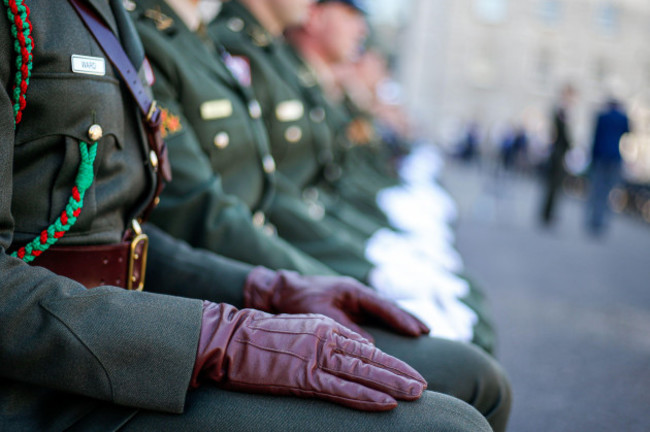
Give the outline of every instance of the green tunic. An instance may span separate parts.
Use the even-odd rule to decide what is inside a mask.
[[[267,132],[261,116],[264,111],[252,94],[252,89],[238,82],[223,60],[230,61],[228,53],[189,30],[172,9],[161,0],[140,1],[132,14],[157,78],[153,87],[157,99],[172,120],[166,129],[174,179],[164,192],[160,206],[153,216],[153,221],[170,233],[189,242],[194,246],[208,249],[242,261],[275,269],[281,268],[297,270],[305,274],[332,274],[333,270],[364,280],[372,266],[365,260],[363,246],[331,227],[302,199],[301,192],[275,170],[276,160],[271,156]],[[269,220],[280,231],[281,237],[269,233]],[[284,233],[289,233],[292,245],[283,238]]]
[[[75,282],[38,267],[38,257],[31,266],[7,254],[30,241],[59,216],[69,198],[79,164],[79,143],[89,141],[89,127],[95,123],[103,129],[94,166],[96,180],[87,192],[80,217],[69,233],[59,240],[59,245],[90,245],[119,243],[131,218],[139,214],[151,197],[155,180],[137,109],[99,47],[67,2],[54,7],[51,1],[30,0],[34,39],[33,68],[22,121],[15,129],[10,90],[14,79],[14,44],[4,7],[0,27],[0,78],[3,89],[0,93],[0,280],[0,407],[0,430],[64,430],[89,414],[101,416],[104,407],[124,406],[114,419],[119,425],[142,408],[174,413],[183,411],[195,357],[201,323],[202,302],[186,297],[200,297],[242,304],[242,286],[250,268],[192,250],[152,229],[146,292],[131,292],[111,286],[88,290]],[[106,20],[111,30],[119,35],[134,65],[142,65],[143,49],[119,1],[87,0],[89,7]],[[97,75],[71,72],[72,55],[92,57],[94,64],[105,64],[105,74]],[[212,281],[209,289],[196,290],[196,283],[206,277]],[[182,295],[186,298],[159,295],[153,292]]]
[[[332,187],[340,177],[343,171],[340,161],[339,141],[335,136],[335,132],[340,125],[344,130],[346,121],[345,115],[330,119],[329,108],[311,74],[310,85],[305,85],[283,39],[271,36],[239,1],[231,1],[223,5],[221,13],[209,26],[209,33],[213,40],[223,43],[233,55],[243,57],[250,64],[254,91],[263,108],[264,119],[271,136],[271,149],[278,165],[278,171],[303,192],[303,198],[312,206],[327,209],[323,223],[327,223],[363,243],[376,230],[387,224],[385,217],[379,211],[373,219],[340,199],[340,195]],[[281,220],[277,225],[281,234],[290,238],[291,234],[289,225],[283,233]],[[292,137],[291,131],[298,131],[299,140],[287,140]],[[340,114],[332,111],[332,115]]]
[[[264,214],[274,199],[276,178],[273,159],[268,149],[268,141],[259,106],[248,88],[240,85],[223,63],[216,60],[217,47],[209,47],[188,29],[165,2],[159,0],[139,1],[132,15],[155,74],[154,93],[169,120],[165,132],[171,160],[174,179],[164,190],[160,206],[154,213],[152,221],[174,236],[186,240],[193,246],[207,249],[251,264],[296,270],[304,274],[335,274],[330,268],[305,254],[271,233],[265,223]]]

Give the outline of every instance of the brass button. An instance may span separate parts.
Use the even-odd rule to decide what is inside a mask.
[[[160,203],[161,200],[160,197],[156,197],[154,200],[154,206],[157,207]]]
[[[123,6],[125,9],[126,10],[130,12],[134,11],[136,8],[136,4],[131,0],[123,0]]]
[[[288,142],[292,143],[296,143],[301,140],[301,139],[303,135],[302,130],[299,126],[293,126],[289,127],[285,132],[285,138]]]
[[[262,114],[262,110],[261,106],[257,100],[251,101],[248,107],[250,117],[254,119],[258,119],[260,118]]]
[[[99,140],[103,137],[103,130],[101,126],[97,124],[92,124],[94,125],[91,125],[88,131],[88,136],[91,141],[95,142]]]
[[[158,158],[156,154],[152,149],[149,154],[149,156],[150,162],[152,167],[157,170],[159,163],[159,162]]]
[[[259,228],[260,228],[264,227],[266,220],[265,215],[263,212],[259,211],[253,214],[252,222],[253,220],[253,225]]]
[[[310,119],[314,122],[316,123],[320,123],[324,121],[326,117],[326,113],[324,109],[321,107],[315,107],[317,108],[313,108],[310,112]]]
[[[244,21],[240,18],[233,18],[228,21],[227,25],[230,30],[234,32],[241,32],[243,29],[245,25]]]
[[[226,148],[229,145],[230,141],[229,134],[226,132],[219,132],[214,138],[214,144],[217,148],[222,149]]]
[[[270,155],[266,155],[263,159],[263,166],[264,170],[267,174],[271,174],[275,172],[276,170],[276,164],[274,158]]]

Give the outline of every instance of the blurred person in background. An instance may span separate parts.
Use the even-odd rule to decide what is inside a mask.
[[[470,162],[480,157],[479,149],[480,141],[480,127],[478,121],[472,120],[467,125],[461,140],[456,151],[456,156],[460,159],[466,162]]]
[[[629,122],[626,112],[617,96],[610,96],[608,101],[596,117],[590,171],[590,190],[587,205],[587,228],[590,234],[597,236],[601,235],[607,230],[608,198],[611,191],[621,179],[622,158],[620,151],[620,142],[622,137],[630,131]]]
[[[562,90],[559,105],[554,109],[552,122],[554,128],[553,139],[549,158],[547,163],[545,187],[546,187],[541,216],[541,220],[544,226],[550,226],[554,220],[557,194],[562,185],[565,176],[564,159],[567,152],[572,147],[571,138],[571,134],[569,122],[570,112],[575,100],[576,94],[576,89],[570,84],[566,84]]]

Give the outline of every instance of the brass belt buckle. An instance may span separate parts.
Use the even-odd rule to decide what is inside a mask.
[[[135,236],[131,242],[129,254],[129,264],[127,278],[127,290],[143,291],[145,280],[149,240],[147,235],[143,233],[141,226],[136,220],[133,220],[132,225]],[[135,273],[136,265],[140,268],[140,277],[138,282],[138,278]],[[139,245],[142,245],[141,250],[139,250]],[[133,286],[137,282],[137,286]]]

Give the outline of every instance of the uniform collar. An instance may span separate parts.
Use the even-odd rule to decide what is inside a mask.
[[[89,5],[97,12],[115,35],[119,34],[116,23],[114,18],[112,9],[107,0],[86,0]]]

